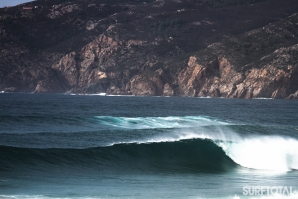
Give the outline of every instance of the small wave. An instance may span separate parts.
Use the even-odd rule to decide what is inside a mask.
[[[253,98],[253,99],[266,100],[272,100],[274,98],[268,98],[260,97],[258,98]]]
[[[65,95],[69,95],[82,96],[104,96],[108,95],[105,93],[100,93],[88,94],[78,93],[80,94],[72,93],[65,93]]]
[[[76,93],[65,93],[65,95],[69,95],[80,96],[102,96],[117,97],[131,97],[134,95],[109,95],[106,93],[96,93],[92,94]]]
[[[229,123],[220,121],[214,118],[201,116],[194,116],[174,117],[176,116],[168,117],[122,117],[102,116],[97,116],[93,118],[97,120],[97,122],[98,122],[104,125],[118,128],[135,129],[151,129],[174,128],[178,128],[197,127],[201,126],[220,125],[229,125]]]
[[[105,96],[114,97],[135,97],[137,96],[131,95],[107,95]]]
[[[205,96],[207,97],[197,97],[200,98],[205,99],[209,99],[213,97],[209,96]]]

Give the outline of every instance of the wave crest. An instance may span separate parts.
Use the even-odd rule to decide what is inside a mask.
[[[203,116],[186,116],[180,117],[176,116],[166,117],[123,117],[101,116],[95,116],[94,119],[101,124],[108,126],[119,128],[132,129],[150,129],[173,128],[181,128],[194,127],[214,125],[229,125],[229,123],[217,120],[219,119]]]

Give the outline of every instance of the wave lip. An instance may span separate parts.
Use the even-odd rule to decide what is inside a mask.
[[[217,125],[229,125],[229,123],[223,122],[218,120],[214,118],[201,116],[186,116],[180,117],[176,116],[166,117],[122,117],[102,116],[95,116],[94,119],[101,124],[108,126],[119,128],[132,129],[151,129],[174,128],[184,128],[204,126]]]

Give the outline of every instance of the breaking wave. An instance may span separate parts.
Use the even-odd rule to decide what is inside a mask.
[[[165,142],[142,144],[133,143],[129,144],[116,144],[111,146],[82,149],[37,149],[10,147],[4,146],[0,147],[0,170],[18,169],[19,165],[24,168],[25,165],[31,168],[36,166],[46,169],[57,167],[69,166],[94,168],[103,171],[132,171],[144,171],[148,172],[152,171],[169,172],[184,172],[207,171],[211,172],[222,171],[237,166],[229,157],[225,155],[224,151],[210,140],[197,139],[174,142]]]
[[[97,116],[93,118],[101,124],[108,126],[117,127],[117,128],[134,129],[150,129],[173,128],[181,128],[194,127],[214,125],[229,125],[229,123],[217,120],[217,119],[209,117],[199,116],[191,116],[177,117],[173,116],[169,117],[123,117],[101,116]]]
[[[220,134],[211,134],[179,133],[175,135],[163,136],[155,136],[146,140],[135,141],[124,143],[115,143],[109,146],[104,146],[91,148],[79,149],[69,148],[71,149],[54,148],[50,149],[30,148],[23,148],[3,146],[0,147],[0,170],[12,169],[18,165],[41,166],[45,168],[56,166],[71,165],[98,168],[105,170],[115,170],[166,171],[176,171],[180,172],[193,171],[205,171],[212,172],[223,171],[235,168],[243,167],[258,170],[263,170],[280,171],[285,172],[298,169],[298,141],[292,138],[287,138],[275,136],[262,136],[247,138],[242,138],[231,132],[228,136]]]
[[[260,136],[256,137],[246,138],[242,139],[237,142],[229,142],[219,143],[218,145],[222,147],[226,154],[235,162],[240,165],[244,167],[260,170],[283,171],[298,170],[298,141],[292,138],[287,138],[279,136]]]
[[[30,139],[37,135],[36,141],[43,144],[31,145],[36,148],[27,148],[27,146],[9,145],[4,141],[0,147],[0,171],[26,165],[46,167],[69,165],[99,167],[103,169],[119,169],[155,170],[198,171],[221,171],[238,167],[260,170],[280,171],[285,172],[298,169],[298,140],[288,137],[271,134],[263,135],[253,134],[250,130],[259,130],[265,133],[270,132],[272,128],[265,126],[255,126],[234,124],[222,121],[215,118],[204,116],[138,117],[126,117],[96,116],[91,118],[91,124],[89,119],[75,118],[53,118],[55,123],[60,120],[67,121],[72,124],[77,122],[79,126],[94,124],[94,128],[100,127],[100,133],[93,132],[89,133],[78,132],[77,134],[59,132],[55,133],[32,134]],[[49,135],[55,136],[56,140],[62,138],[65,140],[58,144],[46,143],[42,140],[51,140]],[[74,145],[68,145],[65,141],[73,140]],[[44,118],[33,117],[34,121],[44,120]],[[102,135],[106,141],[102,142]],[[74,144],[81,144],[79,148]],[[108,128],[113,128],[112,132]],[[1,137],[9,136],[5,134]]]

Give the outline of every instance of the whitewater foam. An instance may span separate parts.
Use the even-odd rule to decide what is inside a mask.
[[[107,94],[105,93],[100,93],[90,94],[78,93],[80,94],[72,93],[63,93],[66,95],[83,96],[107,96]]]
[[[298,192],[296,191],[297,192],[290,194],[292,195],[285,195],[279,194],[269,195],[253,196],[248,196],[236,195],[233,197],[229,197],[229,199],[297,199],[298,197]]]
[[[229,123],[220,121],[214,118],[201,116],[191,116],[177,117],[173,116],[169,117],[121,117],[101,116],[96,116],[95,119],[100,123],[104,125],[109,126],[120,128],[131,129],[151,129],[174,128],[185,128],[205,126],[218,125],[230,125]]]
[[[272,100],[274,98],[268,98],[260,97],[258,98],[253,98],[253,99],[266,100]]]
[[[281,171],[284,172],[298,169],[298,140],[291,138],[286,138],[279,136],[257,136],[259,137],[244,138],[236,142],[216,142],[226,153],[233,161],[242,166],[247,168],[261,170]]]
[[[212,136],[205,134],[189,133],[185,133],[181,132],[179,133],[175,133],[168,135],[159,135],[153,136],[149,138],[139,140],[135,140],[120,142],[114,142],[107,146],[111,146],[119,144],[144,144],[157,143],[172,142],[176,142],[185,140],[198,139],[207,139],[212,140]]]

